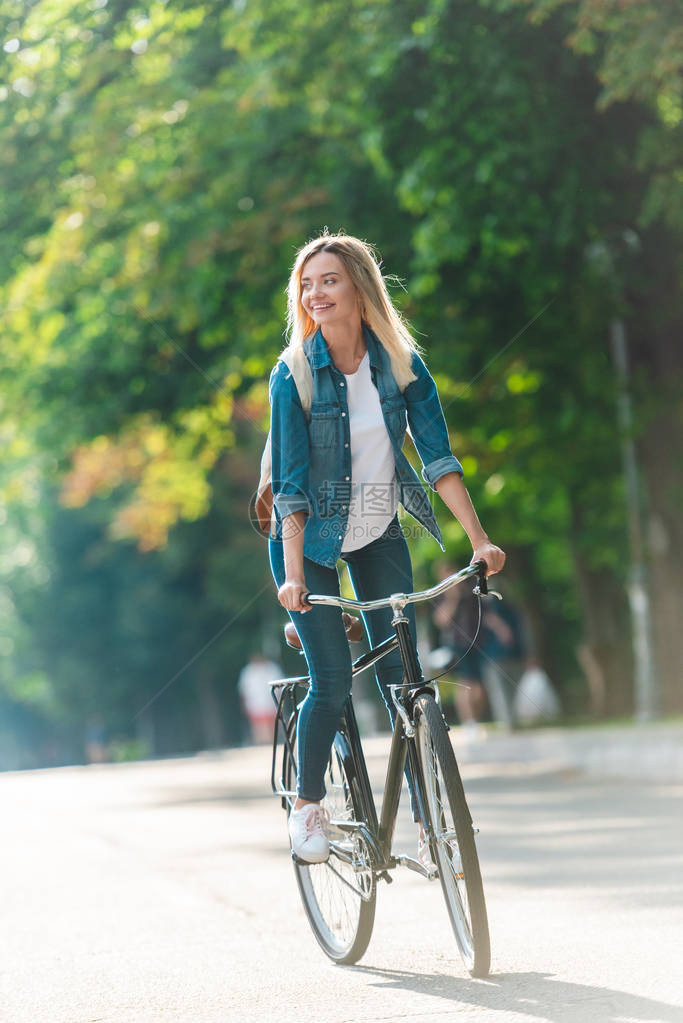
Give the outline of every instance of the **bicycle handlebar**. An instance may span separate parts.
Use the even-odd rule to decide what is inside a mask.
[[[306,594],[303,599],[305,603],[314,604],[323,604],[342,607],[350,607],[360,610],[373,610],[384,607],[397,605],[402,607],[409,603],[415,603],[430,600],[440,595],[452,586],[457,584],[474,575],[479,575],[479,591],[485,595],[488,591],[486,577],[486,562],[482,560],[473,563],[466,568],[449,576],[444,580],[427,590],[410,593],[395,593],[386,598],[370,601],[359,601],[354,599],[329,595]]]

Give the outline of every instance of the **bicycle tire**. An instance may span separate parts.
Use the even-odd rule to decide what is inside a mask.
[[[450,741],[447,727],[441,712],[432,696],[424,694],[417,698],[414,709],[415,741],[425,792],[425,810],[432,832],[430,847],[438,870],[445,901],[456,941],[465,966],[472,976],[481,977],[488,975],[490,967],[490,941],[487,914],[480,868],[472,822],[455,756]]]
[[[323,864],[307,864],[293,860],[296,878],[306,915],[317,941],[327,956],[338,965],[355,964],[367,950],[374,924],[376,897],[376,881],[370,860],[370,852],[360,833],[353,831],[351,839],[332,835],[330,858]],[[358,810],[361,805],[350,746],[343,732],[337,732],[328,761],[325,777],[326,795],[321,804],[329,810],[332,821],[359,822]],[[288,789],[295,789],[296,764],[290,760]],[[358,863],[356,868],[336,854],[335,849],[354,856]],[[362,861],[367,865],[365,870],[359,869]]]

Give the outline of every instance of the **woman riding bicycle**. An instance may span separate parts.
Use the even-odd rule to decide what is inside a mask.
[[[288,348],[271,373],[269,388],[271,408],[271,464],[274,517],[269,542],[270,563],[280,603],[286,608],[301,640],[310,676],[310,688],[299,713],[297,739],[297,798],[290,814],[289,829],[293,853],[306,862],[323,862],[328,856],[323,777],[340,716],[351,687],[351,655],[340,608],[305,604],[306,593],[339,595],[338,558],[346,562],[357,598],[365,601],[413,590],[411,559],[397,516],[399,501],[436,539],[444,550],[441,535],[423,485],[402,451],[407,426],[423,464],[422,477],[438,493],[466,531],[473,548],[472,561],[484,560],[490,575],[502,569],[506,554],[488,540],[462,481],[462,468],[450,449],[448,433],[435,384],[404,321],[394,306],[370,246],[352,236],[324,234],[298,251],[288,286]],[[392,719],[396,713],[388,686],[401,683],[403,671],[398,649],[376,664],[377,681]],[[362,614],[371,644],[375,645],[391,634],[391,608]],[[420,822],[419,859],[429,856]],[[414,605],[405,608],[416,644]],[[411,797],[414,819],[419,820]]]

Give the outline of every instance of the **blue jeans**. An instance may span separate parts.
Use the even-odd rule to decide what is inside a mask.
[[[316,604],[309,612],[288,611],[302,642],[311,682],[308,694],[301,707],[298,722],[297,752],[298,758],[297,792],[301,799],[317,802],[325,795],[324,776],[330,751],[345,702],[351,691],[351,654],[339,608]],[[383,534],[360,549],[340,555],[346,563],[357,599],[370,600],[386,597],[395,592],[410,592],[413,588],[412,569],[408,547],[396,515]],[[375,672],[379,687],[393,723],[396,713],[388,686],[403,682],[403,669],[399,650],[395,649],[376,663]],[[312,594],[340,595],[337,568],[330,568],[304,558],[305,583]],[[373,647],[395,633],[391,623],[393,610],[389,607],[361,613],[369,640]],[[278,588],[285,582],[282,541],[270,537],[269,550],[271,569]],[[413,642],[417,644],[414,604],[405,607]],[[406,770],[414,819],[418,819],[410,775]]]

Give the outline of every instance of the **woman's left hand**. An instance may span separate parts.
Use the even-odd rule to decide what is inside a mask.
[[[487,577],[501,571],[505,563],[506,557],[505,553],[497,546],[487,540],[478,544],[474,549],[470,564],[479,561],[484,561],[487,567],[486,574]]]

